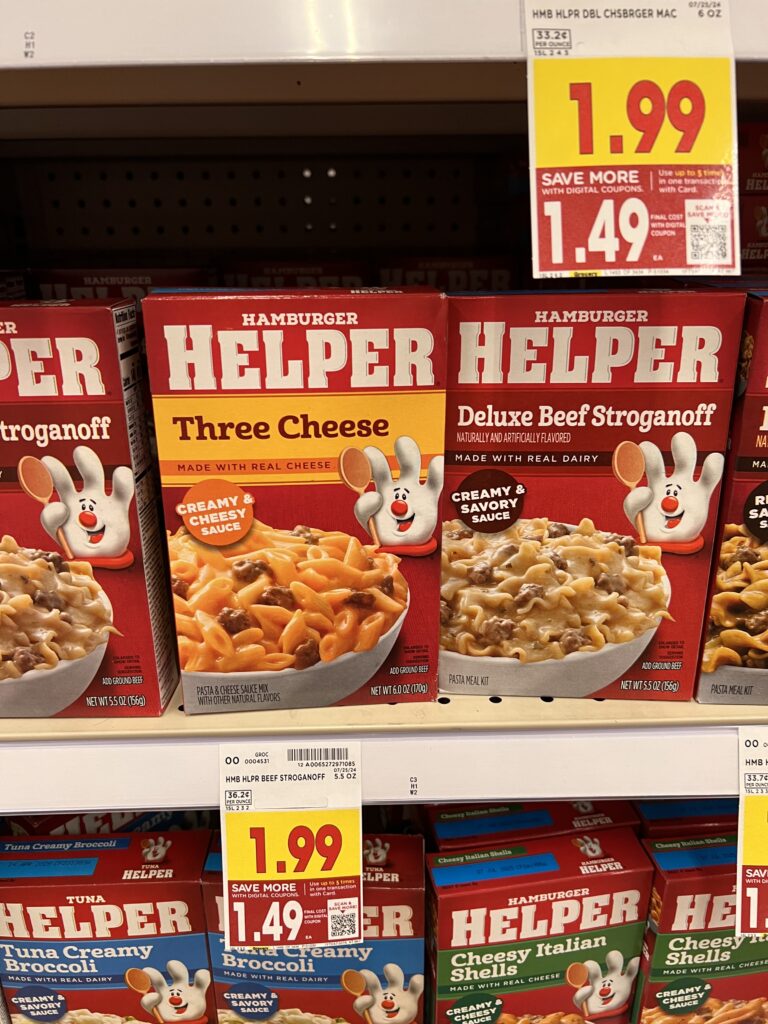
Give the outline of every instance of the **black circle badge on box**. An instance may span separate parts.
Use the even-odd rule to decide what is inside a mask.
[[[473,531],[490,534],[501,532],[512,526],[522,515],[525,487],[506,471],[494,469],[484,469],[472,473],[450,492],[450,498],[456,517]]]
[[[744,505],[742,522],[749,533],[762,543],[768,541],[768,481],[763,481],[750,493]]]

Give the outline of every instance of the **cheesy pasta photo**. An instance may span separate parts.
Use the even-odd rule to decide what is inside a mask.
[[[335,291],[152,295],[143,304],[158,444],[174,618],[186,712],[201,713],[434,700],[437,694],[440,497],[443,479],[445,298],[437,292]]]

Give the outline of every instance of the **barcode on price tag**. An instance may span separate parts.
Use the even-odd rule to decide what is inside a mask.
[[[737,274],[740,269],[738,224],[734,72],[727,0],[701,4],[672,0],[661,7],[617,6],[610,0],[591,0],[590,5],[558,5],[526,0],[527,37],[529,41],[529,124],[534,277],[596,276],[650,274]]]
[[[230,947],[276,946],[288,944],[295,946],[362,941],[362,848],[360,794],[360,744],[299,747],[282,743],[222,745],[220,757],[222,825],[222,862],[224,881],[226,943]]]

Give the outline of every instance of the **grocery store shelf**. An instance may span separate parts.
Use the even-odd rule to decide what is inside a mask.
[[[160,719],[5,721],[0,728],[0,813],[215,806],[218,801],[218,745],[251,737],[309,741],[361,739],[363,752],[363,799],[367,803],[470,799],[725,796],[737,793],[737,724],[768,722],[768,708],[742,708],[656,702],[593,701],[455,697],[431,704],[412,704],[188,717],[175,705]]]

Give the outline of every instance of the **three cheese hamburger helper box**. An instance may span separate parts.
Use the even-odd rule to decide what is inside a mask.
[[[511,845],[518,841],[574,832],[587,832],[625,826],[634,827],[639,826],[639,818],[629,801],[583,801],[528,801],[520,803],[452,804],[426,805],[423,809],[424,822],[431,847],[440,851],[488,848]]]
[[[159,492],[150,453],[144,376],[136,326],[136,306],[132,300],[84,301],[0,303],[0,491],[4,500],[0,548],[0,717],[160,715],[179,680],[171,633],[167,576],[157,511]]]
[[[737,835],[724,833],[720,835],[646,840],[655,867],[650,918],[643,951],[633,1020],[639,1024],[660,1024],[672,1021],[682,1024],[742,1024],[765,1021],[768,1010],[768,940],[763,936],[737,936],[735,932],[736,912],[736,873]]]
[[[711,597],[705,635],[697,700],[708,703],[767,704],[768,696],[768,293],[749,295],[738,374],[735,408],[711,585]]]
[[[440,687],[448,692],[685,700],[693,694],[745,295],[733,292],[545,293],[452,297],[449,304],[449,394],[446,431],[446,484],[443,494]]]
[[[434,699],[436,693],[439,566],[437,531],[443,464],[445,299],[437,292],[326,291],[156,295],[143,301],[185,708],[189,713]]]
[[[549,837],[502,848],[429,855],[429,896],[433,935],[429,954],[435,1024],[516,1024],[544,1018],[551,1024],[576,1024],[609,1018],[618,1024],[628,1021],[640,955],[652,874],[650,863],[631,829],[621,828],[585,835]]]
[[[365,835],[363,843],[363,943],[344,944],[342,933],[333,944],[316,947],[281,946],[272,948],[232,949],[225,948],[220,843],[216,836],[202,877],[215,996],[220,1024],[269,1019],[276,1024],[333,1024],[340,1021],[366,1024],[420,1024],[423,1018],[424,960],[424,850],[421,836]]]
[[[208,831],[174,833],[171,839],[161,834],[0,839],[0,977],[13,1024],[58,1023],[112,1024],[128,1019],[147,1024],[169,1024],[174,1021],[202,1024],[215,1020],[200,879],[210,838]]]

